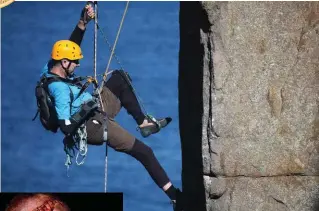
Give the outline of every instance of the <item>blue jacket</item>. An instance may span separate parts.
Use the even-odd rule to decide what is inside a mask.
[[[81,89],[75,85],[68,84],[63,82],[53,82],[49,84],[48,89],[50,96],[54,98],[56,113],[57,111],[57,116],[59,120],[70,120],[71,116],[79,110],[81,105],[89,100],[93,98],[91,94],[87,92],[83,92],[78,98],[78,95]],[[48,64],[46,64],[42,70],[41,77],[43,74],[48,77],[53,76],[53,75],[48,72]],[[74,98],[74,100],[71,106],[70,90],[71,89]],[[71,107],[71,114],[70,111],[70,105]]]

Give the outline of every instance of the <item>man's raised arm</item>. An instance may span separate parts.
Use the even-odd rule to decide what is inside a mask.
[[[83,9],[81,13],[80,19],[78,23],[75,27],[69,39],[69,40],[74,42],[81,46],[82,41],[86,30],[86,26],[90,20],[94,19],[95,16],[94,11],[94,10],[91,4],[87,4]]]

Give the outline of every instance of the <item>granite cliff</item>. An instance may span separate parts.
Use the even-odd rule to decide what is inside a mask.
[[[287,210],[300,211],[312,211],[319,210],[319,90],[319,2],[180,2],[179,92],[180,132],[182,144],[182,180],[187,206],[186,211],[221,211],[225,210],[232,211],[283,211]]]

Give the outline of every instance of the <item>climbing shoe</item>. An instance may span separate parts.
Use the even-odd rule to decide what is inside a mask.
[[[183,211],[184,209],[182,193],[179,189],[177,189],[176,196],[176,200],[171,201],[171,202],[173,205],[173,210],[176,211]]]
[[[150,115],[146,115],[146,118],[149,123],[153,123],[154,124],[142,127],[138,127],[138,128],[140,131],[141,135],[145,138],[160,131],[160,130],[168,125],[172,120],[172,118],[168,117],[161,119],[156,119],[152,116]]]

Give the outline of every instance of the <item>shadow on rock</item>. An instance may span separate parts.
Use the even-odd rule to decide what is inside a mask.
[[[208,19],[203,11],[199,2],[180,2],[180,41],[179,64],[179,120],[182,151],[182,172],[183,190],[185,197],[186,204],[185,211],[202,211],[206,210],[205,189],[203,179],[202,141],[202,126],[203,104],[203,61],[204,49],[201,43],[200,30],[208,30]]]

